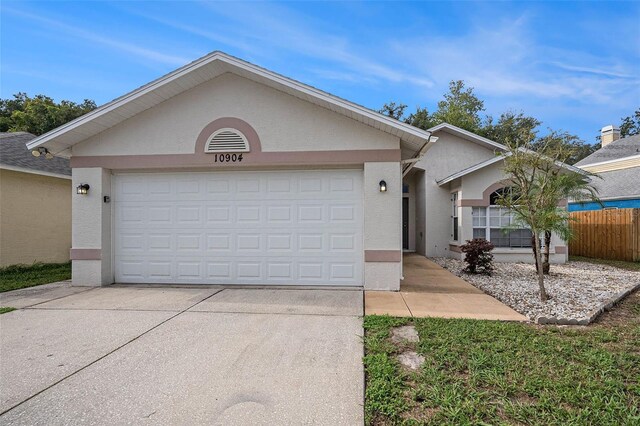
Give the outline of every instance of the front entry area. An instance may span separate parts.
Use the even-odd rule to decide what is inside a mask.
[[[363,241],[362,170],[324,170],[320,171],[273,171],[186,173],[148,173],[115,175],[113,186],[114,222],[114,259],[115,281],[121,283],[224,284],[267,285],[308,285],[363,286]]]

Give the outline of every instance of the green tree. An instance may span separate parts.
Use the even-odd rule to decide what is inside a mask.
[[[23,131],[38,135],[45,133],[95,109],[96,105],[94,101],[86,99],[81,104],[66,100],[57,103],[50,97],[43,95],[37,95],[32,98],[22,92],[14,95],[12,99],[0,99],[0,132],[12,132]]]
[[[510,146],[514,146],[521,140],[523,135],[529,140],[533,140],[538,133],[537,129],[542,123],[533,117],[525,116],[522,112],[516,113],[511,110],[500,115],[499,119],[494,123],[493,118],[488,116],[483,126],[479,131],[480,135],[499,143]]]
[[[378,112],[382,114],[390,117],[400,121],[404,119],[404,113],[408,105],[400,103],[396,104],[396,103],[392,101],[383,105],[383,106]]]
[[[575,173],[562,168],[561,164],[574,154],[572,146],[564,140],[565,134],[554,132],[540,139],[533,139],[530,133],[525,132],[518,136],[516,143],[508,144],[508,150],[504,156],[504,172],[510,184],[510,190],[502,193],[497,200],[498,204],[508,208],[513,212],[516,227],[524,226],[532,230],[533,252],[538,278],[538,282],[541,300],[545,302],[548,298],[544,284],[545,262],[548,270],[551,233],[556,232],[562,239],[568,240],[572,237],[569,225],[569,215],[566,209],[559,207],[560,202],[568,198],[583,199],[597,199],[596,191],[587,175]],[[539,249],[543,236],[545,240],[544,255]]]
[[[544,148],[548,144],[553,145],[555,149],[565,148],[566,157],[562,161],[567,164],[572,165],[594,152],[599,148],[599,145],[592,145],[587,143],[577,136],[563,131],[554,131],[549,128],[549,134],[535,141],[532,145],[533,150],[541,152],[548,148]]]
[[[475,95],[472,88],[466,88],[463,81],[459,80],[457,81],[451,81],[449,85],[449,92],[444,95],[444,99],[437,103],[438,109],[433,113],[432,120],[436,125],[445,122],[472,132],[476,133],[481,129],[482,121],[480,114],[484,109],[484,102]]]
[[[408,116],[405,120],[405,122],[413,126],[426,130],[438,124],[434,120],[432,116],[426,108],[417,107],[416,111]]]
[[[622,138],[635,135],[640,134],[640,108],[638,108],[633,115],[623,118],[620,127],[620,134]]]

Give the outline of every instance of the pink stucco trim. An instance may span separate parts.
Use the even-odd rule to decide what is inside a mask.
[[[451,244],[449,246],[449,250],[453,252],[460,253],[462,252],[459,246]]]
[[[558,254],[566,254],[567,252],[567,247],[565,246],[555,246],[555,253]]]
[[[70,260],[101,260],[102,256],[101,255],[101,249],[88,249],[70,248]]]
[[[328,165],[349,165],[362,164],[366,162],[400,162],[402,152],[398,149],[381,149],[377,150],[312,151],[264,152],[253,152],[243,153],[243,162],[215,163],[213,155],[202,152],[191,154],[130,155],[106,156],[75,156],[71,158],[71,168],[100,167],[115,170],[150,169],[167,168],[206,168],[210,170],[234,168],[252,166],[305,166]]]
[[[195,153],[204,153],[205,146],[210,136],[218,130],[225,128],[230,128],[238,130],[244,134],[249,144],[251,152],[260,152],[262,151],[260,139],[253,127],[243,120],[233,117],[223,117],[213,121],[204,127],[196,139]]]
[[[507,186],[508,182],[503,181],[492,184],[483,191],[483,199],[464,199],[460,200],[460,206],[465,207],[486,207],[490,205],[490,195],[497,190]]]
[[[365,250],[365,262],[402,262],[402,254],[400,250]]]

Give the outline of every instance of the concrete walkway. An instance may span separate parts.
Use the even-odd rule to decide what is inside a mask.
[[[516,321],[527,321],[525,317],[496,299],[490,296],[421,255],[413,254],[404,254],[404,279],[401,284],[400,292],[391,292],[369,291],[365,292],[365,315],[386,314],[394,316],[419,317],[460,318]]]
[[[77,288],[65,283],[1,294],[0,304],[22,308],[0,316],[0,424],[201,424],[224,425],[267,424],[325,424],[354,425],[363,423],[364,384],[362,334],[362,291],[129,287]]]

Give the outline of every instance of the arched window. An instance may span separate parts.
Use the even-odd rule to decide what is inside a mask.
[[[229,128],[223,128],[216,131],[210,136],[205,145],[205,153],[236,152],[250,152],[248,141],[244,134],[235,129]]]
[[[497,200],[507,191],[511,191],[511,188],[507,187],[496,190],[490,196],[490,206],[486,207],[474,207],[472,211],[473,221],[473,238],[483,238],[489,240],[497,247],[523,248],[532,246],[531,241],[532,234],[530,230],[526,228],[513,228],[514,222],[513,213],[507,208],[497,205]]]

